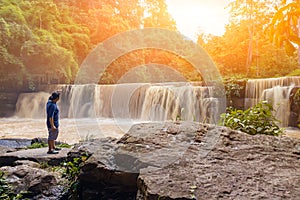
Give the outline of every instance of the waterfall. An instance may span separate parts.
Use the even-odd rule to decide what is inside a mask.
[[[36,93],[24,93],[19,95],[18,100],[16,104],[16,109],[15,116],[22,118],[39,118],[43,117],[43,119],[46,115],[45,110],[46,102],[47,102],[50,95],[48,93],[44,92],[40,92]]]
[[[185,86],[178,87],[174,86],[164,86],[166,87],[158,86],[151,86],[146,92],[145,100],[143,104],[142,115],[142,119],[147,120],[161,120],[161,121],[170,119],[177,120],[177,119],[190,121],[194,120],[196,121],[216,123],[217,119],[214,115],[213,111],[217,111],[216,107],[211,108],[213,104],[218,105],[218,100],[212,97],[213,92],[211,87],[205,87],[195,86],[191,87]]]
[[[275,86],[275,87],[268,89],[264,90],[263,92],[262,99],[272,103],[275,110],[274,113],[275,117],[280,121],[279,125],[283,127],[287,127],[288,125],[290,112],[290,108],[289,99],[290,93],[293,88],[293,86],[287,87]]]
[[[105,85],[88,84],[84,85],[58,85],[57,89],[61,91],[60,100],[58,104],[62,118],[112,118],[150,120],[153,121],[176,120],[191,120],[212,123],[217,123],[219,116],[219,108],[221,101],[213,96],[213,87],[194,86],[186,83],[171,83],[157,84],[135,83],[133,84]],[[16,116],[20,117],[35,118],[45,118],[45,105],[51,93],[39,92],[37,93],[24,93],[19,96],[17,104]]]
[[[280,126],[284,127],[288,127],[288,121],[289,117],[290,107],[289,101],[290,93],[294,86],[300,86],[300,77],[283,77],[281,78],[257,79],[248,80],[246,85],[245,102],[245,107],[246,109],[257,104],[259,101],[266,100],[272,104],[275,110],[273,114],[274,114],[276,118],[280,121]]]

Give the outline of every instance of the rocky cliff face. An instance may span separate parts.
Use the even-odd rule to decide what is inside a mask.
[[[18,96],[18,93],[16,92],[6,92],[0,91],[0,117],[9,117],[13,116],[13,115],[15,111],[16,104]]]
[[[83,165],[79,176],[80,186],[80,199],[137,199],[141,200],[164,199],[297,199],[300,195],[300,140],[283,136],[277,137],[261,135],[252,136],[223,127],[192,122],[166,122],[164,123],[155,123],[139,124],[132,127],[129,132],[119,139],[107,138],[88,141],[78,144],[66,156],[67,150],[63,153],[66,159],[80,156],[83,152],[90,155]],[[18,152],[4,153],[0,157],[1,163],[17,162],[21,159],[36,162],[42,162],[52,163],[42,150],[35,150],[31,157],[29,153],[22,153]],[[40,175],[40,184],[27,185],[38,195],[52,197],[45,191],[56,191],[51,187],[59,181],[59,177],[54,178]],[[1,168],[11,173],[20,177],[28,173],[24,168],[16,166],[12,169]]]

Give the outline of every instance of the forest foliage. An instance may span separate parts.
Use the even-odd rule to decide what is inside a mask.
[[[76,77],[79,67],[88,54],[100,43],[116,34],[145,27],[157,27],[177,31],[176,23],[168,11],[166,0],[123,0],[119,1],[109,0],[13,0],[1,0],[0,5],[0,71],[2,84],[14,82],[16,86],[28,83],[29,88],[34,89],[34,85],[40,83],[72,83]],[[213,59],[223,76],[264,77],[284,76],[297,68],[297,57],[295,49],[290,48],[288,52],[281,46],[275,45],[268,35],[266,30],[276,12],[275,5],[285,5],[268,1],[252,0],[250,10],[247,1],[240,0],[231,2],[228,6],[230,20],[223,36],[217,36],[200,34],[197,43],[203,47]],[[164,73],[163,66],[169,66],[178,70],[188,81],[196,81],[201,80],[201,76],[194,70],[193,66],[181,57],[162,50],[141,49],[129,53],[114,61],[104,77],[103,76],[99,83],[114,83],[133,67],[156,63],[162,65],[153,69],[155,75],[159,80],[160,74]],[[141,77],[139,81],[147,81],[151,80],[149,68],[142,67],[134,73]],[[190,20],[206,20],[204,19],[186,19]],[[272,30],[277,30],[275,26]]]
[[[285,1],[279,0],[275,1],[271,0],[251,0],[249,1],[243,0],[230,1],[228,6],[229,18],[229,23],[225,28],[225,32],[223,36],[216,36],[203,34],[199,34],[198,40],[198,44],[204,47],[212,57],[223,76],[232,77],[263,78],[285,76],[289,74],[298,68],[296,47],[300,43],[291,43],[288,39],[286,31],[290,31],[298,32],[294,28],[294,24],[287,23],[283,15],[283,21],[276,22],[279,13],[285,8],[287,16],[292,15],[297,16],[286,9],[291,6]],[[300,5],[300,2],[293,2],[292,6]],[[281,26],[275,26],[281,23]],[[277,43],[280,39],[280,44]],[[296,41],[294,36],[294,41]]]

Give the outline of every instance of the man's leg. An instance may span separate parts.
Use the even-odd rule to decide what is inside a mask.
[[[59,152],[55,152],[55,140],[57,139],[58,135],[58,130],[54,131],[50,129],[49,131],[48,142],[49,150],[48,148],[48,153],[57,153]]]
[[[55,146],[54,148],[54,140],[48,140],[48,145],[49,149],[48,150],[49,152],[53,150],[54,150]]]

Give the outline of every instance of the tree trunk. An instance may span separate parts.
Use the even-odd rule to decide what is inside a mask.
[[[300,45],[298,45],[298,67],[300,70]],[[300,37],[300,16],[298,19],[298,37]]]
[[[251,64],[252,66],[253,52],[253,22],[252,16],[253,8],[253,4],[252,0],[250,2],[250,6],[249,21],[250,23],[248,28],[249,32],[250,39],[249,43],[247,59],[246,66],[246,74],[249,75]]]

